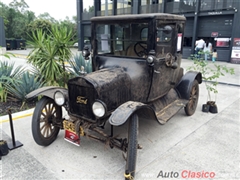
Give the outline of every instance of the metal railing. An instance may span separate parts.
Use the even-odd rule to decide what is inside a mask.
[[[235,8],[239,2],[239,0],[212,0],[213,1],[205,0],[201,0],[200,11],[218,10],[231,9]]]
[[[223,10],[226,9],[233,9],[236,7],[240,0],[201,0],[200,5],[200,11]],[[196,10],[196,6],[197,0],[195,1],[188,1],[170,2],[166,3],[165,13],[188,13],[195,12]],[[152,13],[163,12],[162,5],[163,4],[153,4],[149,5],[144,5],[140,7],[140,12],[141,14],[146,13]],[[131,14],[132,12],[132,7],[128,7],[124,8],[118,8],[117,11],[117,15],[127,14]],[[93,18],[94,16],[94,12],[85,12],[83,13],[82,14],[82,20],[90,20],[92,16]],[[103,11],[98,11],[97,14],[99,16],[105,16],[105,10],[101,10]],[[108,15],[113,15],[113,13],[112,9],[108,11]]]
[[[154,4],[150,5],[144,5],[140,7],[140,12],[141,14],[148,13],[156,13],[163,12],[162,5],[163,4]]]
[[[98,11],[97,14],[97,16],[105,16],[106,12],[105,10],[101,10],[103,11]],[[107,15],[109,16],[113,15],[112,9],[107,11]]]
[[[117,11],[117,15],[130,14],[132,13],[132,8],[130,7],[126,7],[128,8],[118,8]]]
[[[90,20],[93,16],[94,18],[94,12],[85,12],[83,13],[82,14],[82,20]]]
[[[185,3],[182,1],[178,2],[170,2],[166,3],[166,8],[165,12],[168,13],[182,13],[195,12],[196,6],[196,5],[195,1],[193,1],[190,3]]]

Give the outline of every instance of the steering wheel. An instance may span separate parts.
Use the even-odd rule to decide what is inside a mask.
[[[146,49],[147,43],[145,42],[137,42],[134,46],[134,50],[135,54],[139,57],[147,56],[148,52],[147,54],[147,47]],[[140,46],[140,50],[139,48]]]

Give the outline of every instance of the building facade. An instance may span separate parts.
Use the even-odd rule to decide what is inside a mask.
[[[195,45],[195,41],[201,38],[212,43],[214,49],[216,49],[218,53],[218,61],[223,61],[235,63],[240,63],[240,56],[238,60],[240,48],[235,44],[240,44],[240,0],[92,0],[92,4],[95,9],[91,12],[86,11],[83,7],[87,1],[77,0],[78,33],[79,40],[78,42],[80,51],[85,44],[89,44],[91,37],[91,31],[90,18],[96,16],[103,16],[127,14],[158,13],[167,13],[183,15],[187,18],[184,35],[183,57],[187,58],[194,53]]]

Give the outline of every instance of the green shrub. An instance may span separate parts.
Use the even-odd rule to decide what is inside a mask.
[[[63,26],[53,26],[49,32],[49,33],[44,32],[41,30],[36,30],[36,32],[32,34],[31,39],[28,43],[30,45],[34,48],[29,55],[28,62],[32,63],[36,67],[37,67],[46,81],[50,84],[60,84],[64,82],[62,86],[65,86],[67,82],[66,71],[65,66],[65,62],[68,62],[72,56],[71,52],[70,47],[73,43],[72,39],[74,35],[72,31]],[[60,81],[58,80],[61,75],[63,77]]]
[[[211,62],[203,60],[203,58],[198,58],[194,55],[193,55],[189,58],[192,59],[194,62],[193,66],[189,67],[188,70],[192,70],[196,71],[201,72],[202,76],[202,80],[203,80],[208,94],[207,101],[216,101],[216,96],[218,92],[217,87],[219,78],[222,76],[225,76],[226,73],[233,75],[234,74],[234,70],[233,68],[229,68],[224,65],[220,65],[215,62],[209,61]],[[211,95],[214,94],[215,96],[215,100],[214,100]],[[200,55],[202,54],[200,53],[199,53]]]
[[[35,77],[35,75],[31,74],[27,71],[26,72],[22,74],[22,75],[19,79],[19,81],[15,81],[11,84],[13,85],[7,85],[6,87],[7,91],[11,94],[11,96],[24,103],[26,100],[25,96],[29,93],[43,86],[44,84],[45,83]]]

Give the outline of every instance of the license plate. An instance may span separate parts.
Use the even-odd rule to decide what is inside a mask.
[[[65,135],[64,139],[69,142],[77,146],[80,146],[80,137],[76,134],[75,133],[68,130],[65,130]]]

